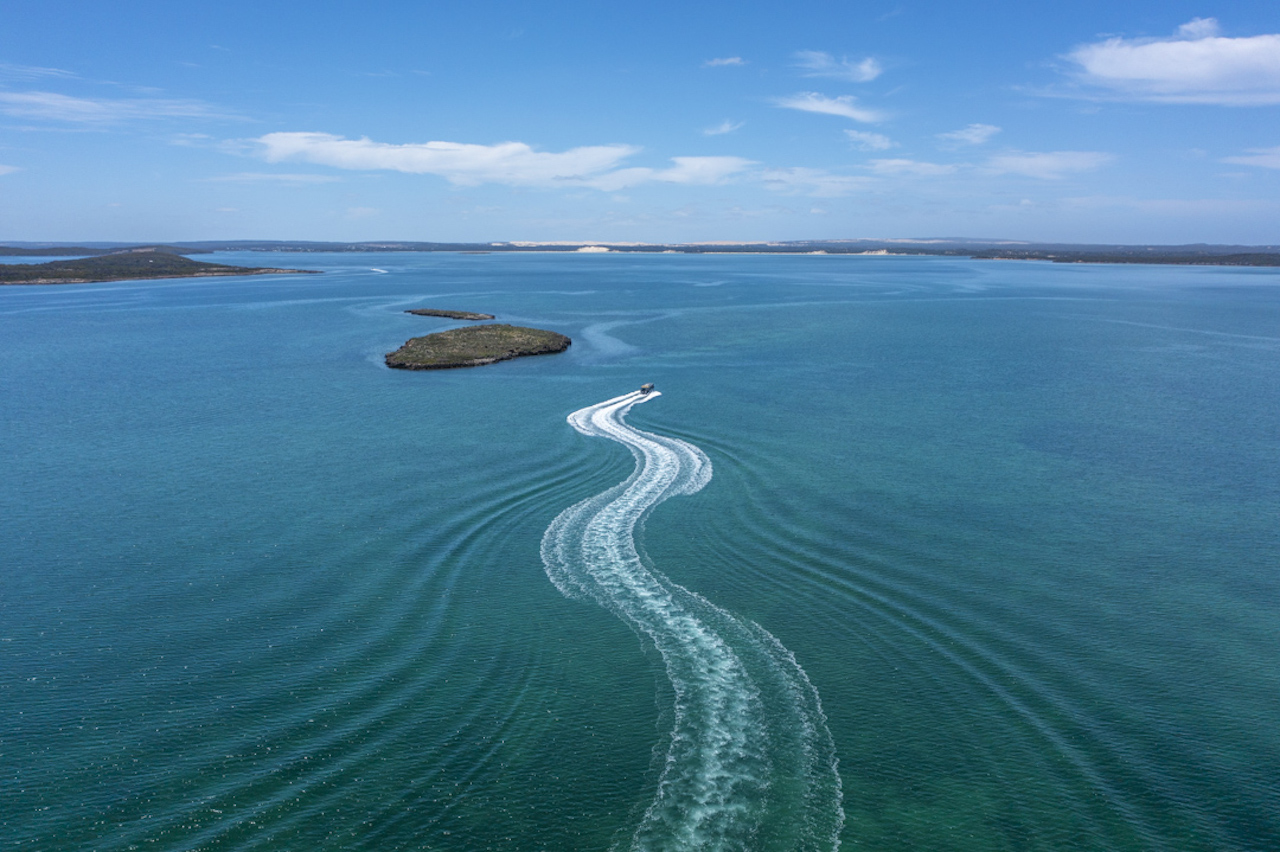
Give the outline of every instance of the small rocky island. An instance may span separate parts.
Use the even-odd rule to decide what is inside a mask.
[[[491,314],[424,308],[406,310],[405,313],[421,316],[427,316],[470,321],[491,320],[496,317]]]
[[[275,268],[250,268],[195,261],[165,249],[148,247],[121,251],[92,257],[35,264],[0,264],[0,285],[33,285],[76,284],[150,279],[299,273],[315,273],[319,271]]]
[[[458,328],[410,339],[399,349],[384,356],[388,367],[411,370],[428,370],[478,366],[521,357],[562,352],[571,345],[571,339],[559,333],[538,329],[500,324],[488,324]]]

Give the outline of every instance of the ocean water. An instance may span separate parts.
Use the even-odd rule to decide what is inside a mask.
[[[603,850],[607,849],[1266,850],[1280,848],[1280,280],[1275,270],[1080,265],[883,257],[271,254],[269,264],[325,269],[325,275],[0,288],[0,850]],[[386,370],[380,357],[408,338],[458,324],[403,314],[412,306],[474,310],[571,335],[569,352],[468,370],[416,373]],[[220,253],[212,261],[262,265],[263,255]],[[651,380],[661,396],[632,393]]]

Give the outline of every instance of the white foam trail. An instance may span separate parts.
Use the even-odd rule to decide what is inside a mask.
[[[713,467],[701,449],[684,441],[637,430],[623,421],[631,407],[661,395],[634,392],[573,412],[567,420],[581,434],[607,438],[626,445],[637,459],[636,469],[625,482],[562,511],[543,535],[542,558],[549,578],[566,597],[594,599],[652,642],[662,658],[674,692],[672,728],[655,795],[630,840],[630,849],[836,849],[844,819],[834,748],[816,690],[789,651],[761,626],[742,620],[663,576],[641,557],[633,531],[651,509],[671,496],[696,493],[710,481]]]

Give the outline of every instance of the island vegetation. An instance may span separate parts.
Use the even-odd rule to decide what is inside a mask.
[[[485,320],[491,320],[496,317],[491,314],[424,308],[406,310],[405,313],[421,316],[437,317],[450,319],[474,321]]]
[[[0,264],[0,285],[40,285],[93,283],[130,280],[316,272],[316,270],[303,270],[268,267],[249,268],[195,261],[169,251],[148,247],[71,260],[53,261],[37,264]]]
[[[570,346],[572,341],[569,337],[552,331],[501,324],[487,324],[453,329],[410,339],[397,350],[384,356],[388,367],[410,370],[431,370],[478,366],[521,357],[562,352]]]

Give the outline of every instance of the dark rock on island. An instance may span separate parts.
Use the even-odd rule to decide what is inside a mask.
[[[562,352],[571,345],[571,338],[558,333],[544,330],[500,324],[489,324],[458,328],[408,340],[400,349],[385,356],[387,367],[411,370],[427,370],[477,366],[520,357]]]
[[[439,317],[451,319],[476,321],[481,320],[493,320],[495,316],[490,314],[423,308],[415,309],[406,310],[405,313],[421,316]]]
[[[167,251],[148,248],[127,250],[99,256],[37,264],[0,264],[0,285],[28,284],[32,285],[89,283],[148,279],[251,275],[314,272],[319,271],[275,268],[249,268],[195,261]]]

